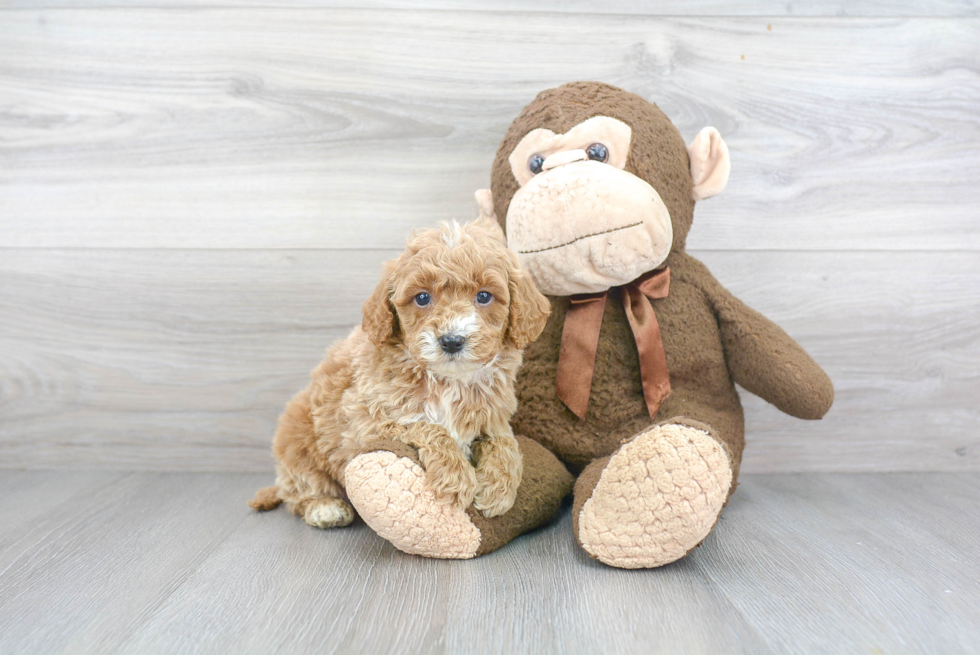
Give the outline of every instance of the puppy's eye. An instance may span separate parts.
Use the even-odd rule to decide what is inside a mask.
[[[479,291],[476,296],[476,300],[477,304],[482,305],[487,305],[493,300],[493,296],[490,292],[484,291]]]
[[[429,293],[425,292],[420,292],[414,297],[414,301],[417,306],[422,307],[429,305],[431,301],[431,297]]]
[[[587,155],[590,160],[601,162],[606,162],[608,159],[608,149],[602,143],[594,143],[587,148]]]
[[[540,154],[535,154],[530,157],[528,161],[528,165],[530,172],[534,175],[536,175],[542,171],[542,167],[545,160],[544,156]]]

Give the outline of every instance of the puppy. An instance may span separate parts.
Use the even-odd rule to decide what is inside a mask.
[[[381,282],[363,307],[363,323],[346,338],[330,347],[323,362],[312,372],[310,384],[287,405],[274,440],[273,451],[277,464],[277,485],[260,490],[249,504],[263,511],[282,503],[312,526],[323,528],[349,525],[355,514],[344,498],[345,467],[368,443],[380,438],[403,442],[418,449],[429,487],[439,501],[465,508],[472,503],[488,517],[504,514],[513,505],[522,474],[521,456],[509,422],[517,407],[514,383],[524,347],[542,332],[551,307],[504,245],[504,236],[495,221],[483,218],[463,226],[454,222],[414,234],[402,255],[384,265]]]

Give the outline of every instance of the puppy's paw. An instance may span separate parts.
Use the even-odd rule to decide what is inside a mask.
[[[476,449],[477,462],[476,473],[478,489],[475,499],[475,507],[488,518],[501,515],[510,510],[514,504],[522,477],[522,457],[516,441],[513,437],[506,436],[483,440]]]
[[[354,512],[350,505],[341,499],[337,498],[328,498],[311,502],[304,508],[303,517],[307,525],[323,529],[348,526],[353,520]]]
[[[512,477],[496,480],[481,480],[478,475],[478,483],[480,490],[476,495],[474,503],[476,508],[489,518],[504,514],[512,508],[516,499],[519,480],[514,481]]]
[[[475,469],[460,453],[454,443],[447,448],[430,445],[419,450],[420,460],[426,472],[426,482],[438,502],[445,504],[451,504],[461,509],[467,508],[474,500],[477,490],[477,481]]]

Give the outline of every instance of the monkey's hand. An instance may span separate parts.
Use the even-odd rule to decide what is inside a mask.
[[[833,384],[827,375],[796,341],[774,323],[729,294],[715,304],[728,367],[734,380],[748,390],[774,405],[787,414],[804,419],[819,419],[830,409],[834,398]]]

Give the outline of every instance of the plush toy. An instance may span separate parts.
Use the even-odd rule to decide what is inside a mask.
[[[498,218],[522,263],[553,307],[542,337],[528,347],[518,382],[519,407],[513,430],[544,446],[579,474],[574,487],[573,528],[577,541],[592,558],[622,568],[654,568],[682,557],[708,536],[736,485],[744,442],[744,420],[735,382],[799,419],[819,419],[833,403],[833,386],[824,372],[785,332],[734,297],[717,282],[704,265],[684,252],[696,202],[723,191],[730,169],[728,149],[716,130],[705,127],[688,147],[661,109],[643,98],[606,84],[579,82],[543,92],[513,121],[498,151],[492,172],[492,190],[476,192],[484,213]],[[486,520],[472,512],[466,517],[478,536],[497,547],[554,513],[554,498],[537,487],[504,516]],[[397,519],[397,512],[364,511],[356,498],[354,504],[369,524],[404,550],[451,558],[455,532],[447,529],[428,534],[384,527]],[[418,461],[409,452],[388,454],[385,462],[375,462],[374,479],[390,481],[387,494],[415,498],[426,491],[394,482],[395,454],[402,463]],[[525,478],[536,469],[562,492],[567,480],[545,460],[525,463]],[[414,542],[423,539],[442,546],[419,548]],[[365,495],[380,507],[377,490]]]

